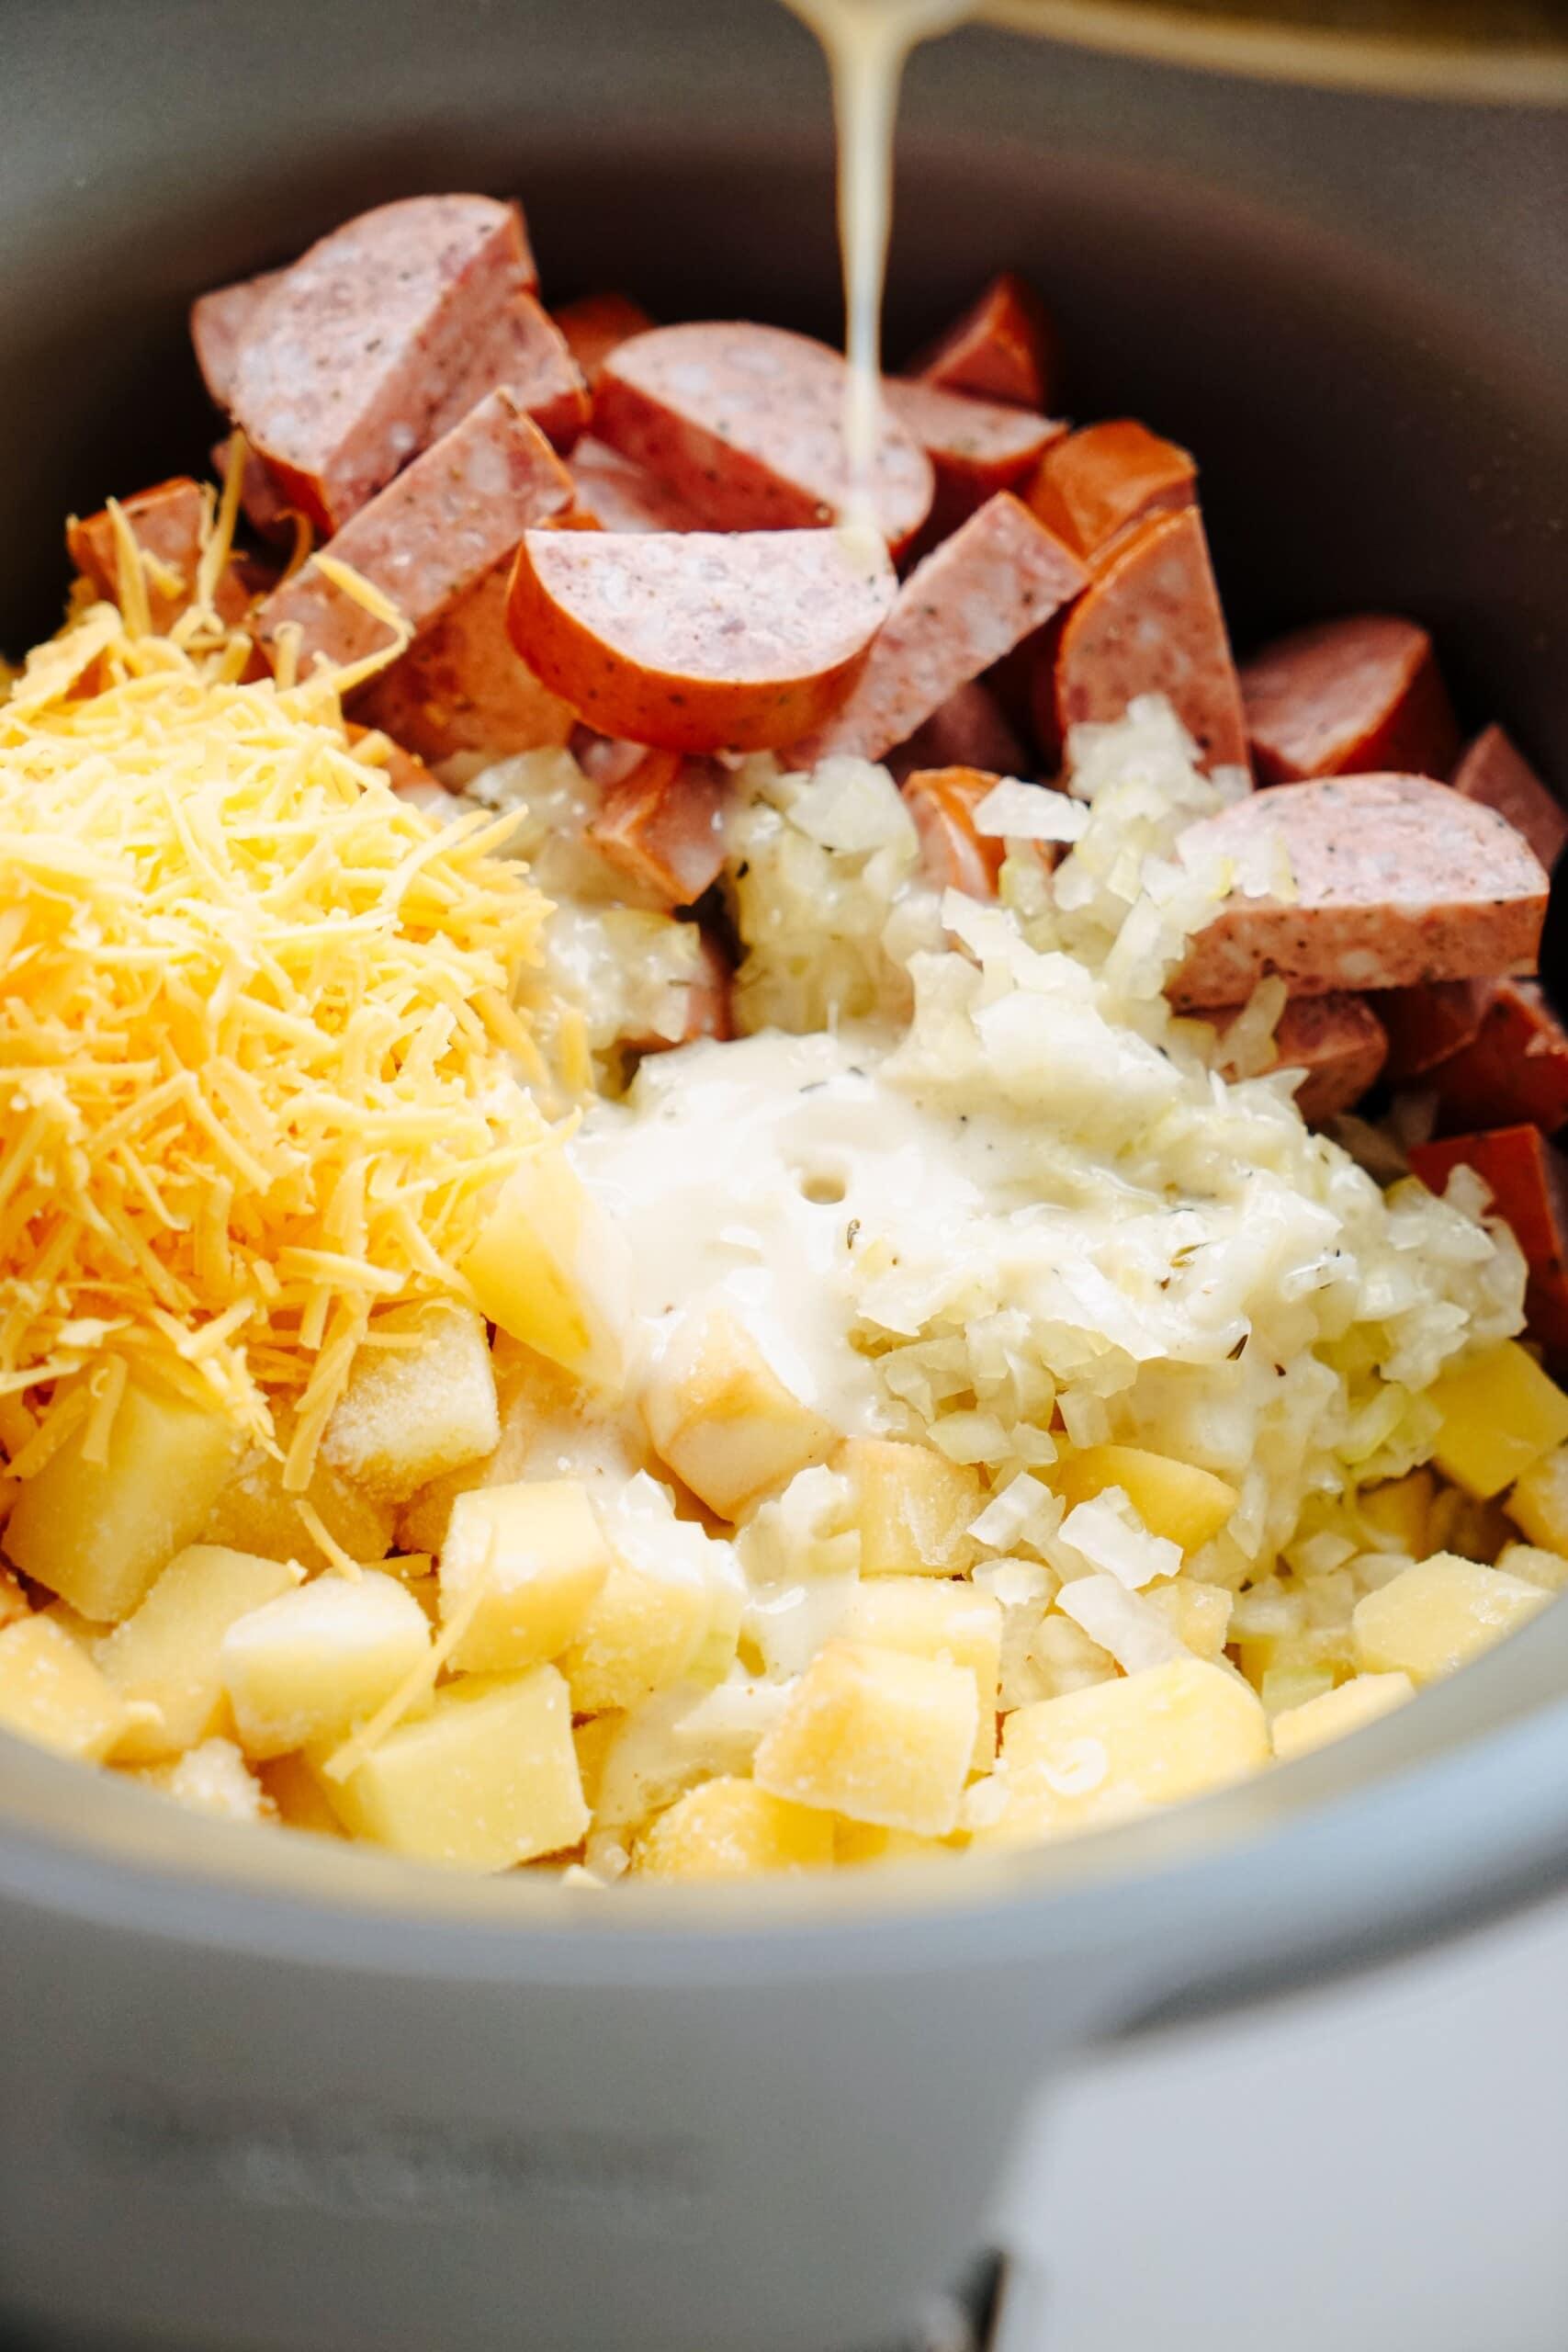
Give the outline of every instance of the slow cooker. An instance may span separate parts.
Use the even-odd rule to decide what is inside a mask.
[[[886,2344],[987,2238],[1009,2162],[1053,2135],[1053,2087],[1086,2051],[1382,1971],[1568,1894],[1568,1612],[1559,1607],[1460,1678],[1347,1743],[1214,1800],[1057,1849],[831,1884],[617,1895],[418,1871],[370,1854],[223,1827],[0,1740],[0,2332],[9,2343],[204,2352],[849,2352]],[[1530,104],[1289,86],[973,30],[920,52],[908,76],[887,335],[896,358],[1003,265],[1046,288],[1070,353],[1069,408],[1142,412],[1200,452],[1221,580],[1241,639],[1358,605],[1408,611],[1436,629],[1449,675],[1476,717],[1501,714],[1547,774],[1568,779],[1568,674],[1558,636],[1568,564],[1564,118]],[[1,87],[0,416],[5,422],[0,640],[14,648],[51,625],[64,577],[60,517],[189,461],[206,424],[183,334],[191,293],[284,256],[344,213],[395,194],[459,186],[522,194],[554,295],[625,283],[664,316],[761,314],[829,334],[838,323],[829,122],[822,62],[800,26],[764,0],[275,0],[257,9],[192,0],[10,0]],[[1277,2104],[1253,2115],[1257,2176],[1288,2178],[1293,2149]],[[1227,2291],[1218,2265],[1195,2274],[1178,2343]],[[1316,2144],[1325,2167],[1357,2139],[1354,2107]],[[1204,2199],[1202,2143],[1171,2193]]]

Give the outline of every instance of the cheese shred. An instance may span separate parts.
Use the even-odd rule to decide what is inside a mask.
[[[544,1125],[518,1074],[531,1046],[515,984],[537,956],[547,904],[516,864],[496,858],[501,831],[487,811],[438,829],[350,746],[340,709],[345,673],[243,683],[245,639],[218,628],[210,601],[229,549],[243,452],[234,455],[221,503],[209,516],[196,602],[167,638],[149,631],[144,572],[120,539],[122,609],[93,603],[29,659],[0,708],[0,1396],[27,1396],[32,1427],[13,1469],[25,1475],[85,1421],[88,1459],[102,1459],[125,1380],[144,1373],[231,1417],[271,1446],[273,1399],[288,1401],[293,1424],[286,1483],[299,1492],[374,1310],[413,1297],[468,1295],[460,1268],[502,1173],[538,1143]]]

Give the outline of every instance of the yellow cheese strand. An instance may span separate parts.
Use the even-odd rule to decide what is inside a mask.
[[[90,1445],[98,1455],[124,1378],[146,1374],[271,1437],[268,1391],[284,1390],[296,1408],[287,1484],[300,1491],[375,1306],[467,1290],[459,1269],[503,1170],[545,1131],[517,1077],[517,1050],[533,1050],[514,986],[536,953],[547,904],[516,865],[498,862],[491,820],[439,830],[348,746],[331,673],[292,685],[237,681],[232,637],[204,645],[138,633],[112,605],[95,604],[29,660],[0,714],[0,1396],[30,1393],[38,1417],[29,1467],[60,1442],[59,1417],[94,1374]],[[237,451],[203,554],[200,586],[209,591],[226,559],[242,453]]]

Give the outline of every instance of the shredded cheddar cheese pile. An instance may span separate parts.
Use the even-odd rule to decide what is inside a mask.
[[[36,1419],[35,1457],[92,1408],[106,1428],[131,1369],[150,1370],[268,1438],[274,1395],[296,1406],[286,1480],[301,1487],[372,1311],[406,1298],[466,1292],[459,1266],[499,1179],[539,1140],[543,1123],[514,1072],[535,1063],[529,1034],[512,1000],[519,970],[534,960],[547,904],[516,867],[491,854],[515,820],[478,813],[441,829],[396,797],[379,769],[347,747],[333,679],[239,684],[247,642],[153,638],[110,605],[95,605],[32,658],[0,709],[0,1408]]]

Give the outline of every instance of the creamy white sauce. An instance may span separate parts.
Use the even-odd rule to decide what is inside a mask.
[[[955,1227],[985,1207],[987,1142],[974,1127],[926,1111],[882,1081],[875,1069],[888,1041],[876,1037],[762,1035],[724,1045],[703,1044],[646,1062],[627,1103],[595,1105],[570,1147],[587,1187],[617,1217],[632,1244],[632,1307],[646,1348],[671,1314],[699,1302],[724,1301],[764,1347],[781,1377],[844,1432],[871,1432],[886,1423],[874,1366],[850,1344],[854,1311],[852,1255],[865,1236],[893,1227]]]

